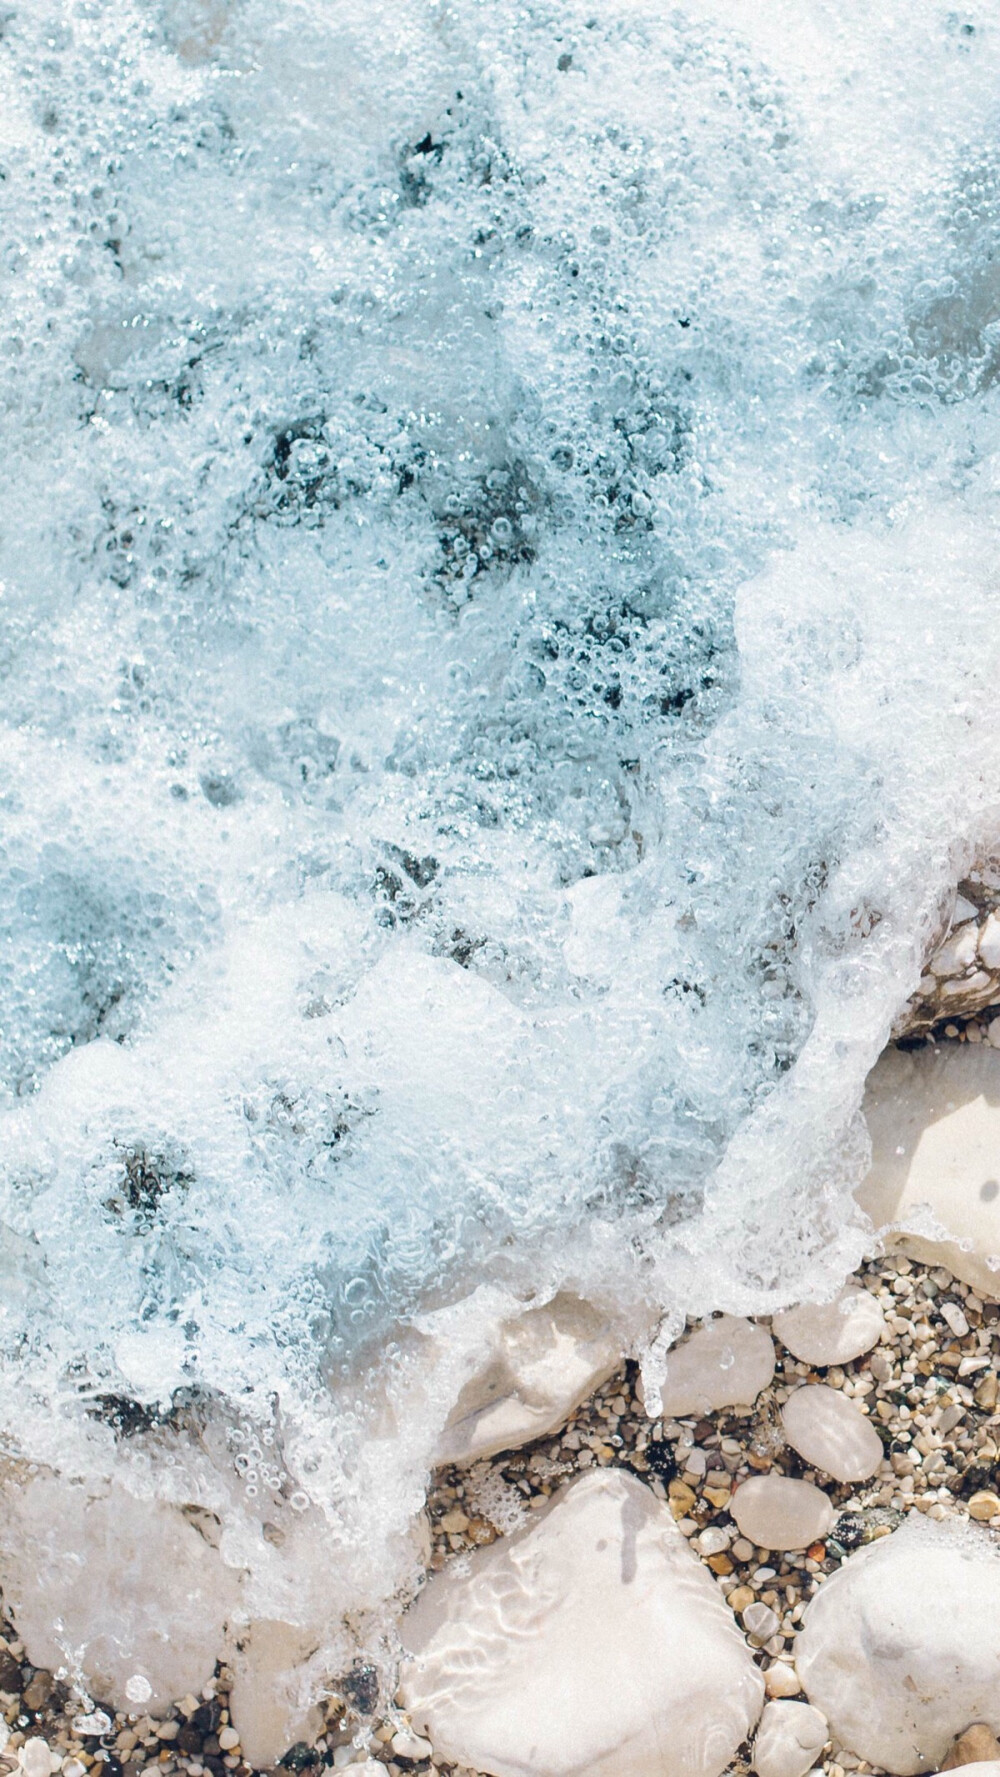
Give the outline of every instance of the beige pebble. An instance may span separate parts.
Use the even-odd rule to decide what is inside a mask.
[[[968,1510],[971,1517],[979,1521],[988,1521],[1000,1512],[1000,1498],[995,1493],[988,1491],[981,1491],[973,1494],[968,1503]]]
[[[789,1443],[807,1462],[842,1482],[854,1482],[866,1479],[876,1473],[882,1461],[883,1445],[871,1422],[851,1400],[842,1393],[823,1384],[816,1384],[799,1389],[792,1394],[782,1410],[782,1425]]]
[[[740,1531],[758,1547],[779,1551],[805,1548],[824,1537],[832,1526],[835,1514],[828,1496],[811,1483],[770,1475],[753,1477],[742,1484],[733,1495],[730,1509]]]
[[[847,1284],[832,1302],[822,1305],[804,1304],[773,1316],[773,1332],[796,1358],[817,1365],[843,1364],[867,1352],[877,1345],[885,1327],[885,1317],[876,1297],[866,1289]]]
[[[802,1687],[794,1667],[791,1663],[777,1660],[765,1671],[765,1688],[768,1696],[775,1699],[787,1698],[801,1694]]]
[[[233,1726],[227,1726],[220,1730],[218,1736],[220,1745],[224,1751],[232,1751],[239,1743],[239,1734]]]
[[[1000,1760],[1000,1743],[991,1729],[985,1723],[975,1723],[958,1736],[941,1765],[941,1770],[946,1771],[965,1765]]]

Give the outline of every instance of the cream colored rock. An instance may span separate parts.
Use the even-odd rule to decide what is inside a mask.
[[[883,1445],[872,1423],[853,1401],[841,1392],[823,1384],[807,1385],[792,1393],[782,1411],[782,1424],[787,1441],[807,1463],[842,1482],[854,1482],[869,1478],[877,1472],[883,1457]]]
[[[117,1484],[73,1481],[41,1473],[25,1483],[15,1479],[4,1485],[0,1527],[0,1584],[31,1663],[48,1671],[64,1665],[68,1647],[93,1699],[126,1712],[134,1708],[126,1686],[138,1677],[149,1685],[143,1706],[153,1714],[187,1692],[198,1694],[212,1674],[226,1638],[226,1622],[237,1596],[237,1576],[176,1507],[157,1500],[139,1499]]]
[[[577,1405],[616,1369],[623,1353],[605,1318],[591,1305],[565,1292],[543,1307],[532,1309],[498,1324],[490,1355],[465,1386],[446,1424],[434,1458],[435,1466],[445,1463],[464,1465],[557,1431]]]
[[[666,1507],[637,1479],[616,1470],[591,1472],[576,1481],[522,1531],[472,1555],[463,1570],[435,1575],[401,1624],[400,1635],[410,1655],[401,1672],[402,1697],[415,1730],[431,1739],[436,1757],[498,1777],[718,1777],[756,1720],[762,1703],[763,1682],[708,1572],[691,1552]]]
[[[866,1353],[878,1344],[885,1325],[884,1313],[876,1297],[866,1289],[847,1284],[829,1304],[803,1304],[775,1315],[772,1321],[772,1330],[794,1357],[811,1365],[826,1366],[844,1364]]]
[[[887,1051],[870,1074],[863,1107],[872,1143],[872,1166],[857,1194],[858,1200],[886,1241],[919,1259],[944,1265],[988,1300],[1000,1300],[1000,1053],[988,1043],[937,1050]]]
[[[971,1765],[973,1769],[969,1770],[969,1777],[1000,1777],[1000,1759],[986,1760],[977,1760],[962,1759],[955,1765],[949,1765],[946,1761],[941,1768],[942,1772]]]
[[[825,1713],[835,1740],[864,1760],[901,1776],[939,1768],[955,1737],[975,1721],[1000,1730],[1000,1558],[986,1530],[945,1520],[939,1523],[913,1515],[900,1529],[853,1555],[820,1588],[807,1606],[796,1648],[796,1664],[808,1698]]]
[[[233,1672],[229,1708],[245,1757],[255,1769],[274,1767],[294,1743],[313,1740],[321,1731],[323,1716],[304,1690],[305,1674],[303,1668],[316,1647],[306,1632],[285,1622],[257,1618],[239,1640],[228,1662]]]
[[[744,1482],[732,1496],[730,1511],[742,1534],[759,1547],[779,1551],[804,1548],[826,1535],[832,1526],[835,1514],[831,1501],[823,1491],[810,1483],[778,1476],[756,1476]]]
[[[773,1701],[765,1705],[755,1736],[752,1767],[762,1777],[802,1777],[812,1767],[828,1738],[828,1726],[825,1718],[820,1711],[805,1702]]]
[[[671,1349],[667,1357],[666,1377],[662,1389],[661,1412],[667,1416],[702,1414],[728,1406],[750,1406],[773,1377],[775,1366],[774,1344],[767,1330],[745,1319],[723,1315],[700,1326],[686,1342]]]
[[[777,1660],[765,1671],[765,1688],[767,1696],[774,1699],[783,1699],[800,1695],[803,1688],[793,1664],[782,1660]]]

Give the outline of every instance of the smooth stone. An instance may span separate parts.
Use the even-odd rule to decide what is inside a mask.
[[[800,1695],[802,1691],[802,1686],[793,1664],[778,1659],[765,1671],[765,1688],[767,1696],[774,1699],[783,1699]]]
[[[1000,1758],[991,1760],[969,1759],[963,1759],[956,1765],[951,1765],[946,1761],[941,1767],[942,1772],[973,1764],[975,1769],[970,1772],[970,1777],[1000,1777]]]
[[[323,1728],[320,1708],[302,1698],[303,1666],[316,1644],[302,1629],[283,1621],[256,1618],[240,1639],[228,1662],[233,1673],[229,1706],[231,1718],[246,1760],[257,1770],[275,1767],[293,1744],[313,1741]]]
[[[942,1265],[973,1287],[985,1301],[1000,1300],[1000,1155],[1000,1053],[988,1044],[886,1051],[869,1076],[863,1107],[872,1143],[872,1165],[856,1196],[885,1242],[920,1260]]]
[[[975,1721],[1000,1731],[1000,1558],[987,1532],[969,1524],[929,1520],[914,1514],[896,1531],[852,1555],[825,1581],[806,1608],[796,1647],[796,1665],[809,1700],[826,1714],[835,1741],[861,1758],[900,1777],[939,1768],[957,1735]]]
[[[854,1482],[869,1478],[877,1472],[883,1459],[884,1447],[875,1428],[854,1402],[841,1392],[824,1384],[806,1384],[791,1395],[782,1410],[782,1424],[787,1441],[807,1463],[841,1482]]]
[[[664,1416],[683,1416],[707,1413],[728,1406],[750,1406],[773,1378],[775,1367],[774,1343],[767,1330],[743,1318],[726,1315],[704,1323],[687,1341],[668,1352],[666,1374],[662,1389],[660,1410]]]
[[[833,1525],[835,1513],[829,1497],[813,1484],[778,1476],[752,1477],[740,1485],[732,1496],[730,1511],[742,1534],[759,1547],[783,1552],[807,1547],[827,1534]]]
[[[941,1766],[942,1772],[972,1763],[997,1763],[1000,1767],[1000,1740],[985,1723],[974,1723],[957,1738]]]
[[[154,1714],[189,1692],[197,1695],[214,1672],[217,1657],[227,1649],[226,1624],[238,1597],[238,1576],[175,1505],[135,1496],[122,1486],[99,1480],[75,1483],[45,1472],[24,1482],[13,1478],[4,1486],[0,1516],[0,1585],[31,1664],[51,1672],[60,1669],[71,1646],[75,1669],[93,1699],[114,1709],[132,1712],[127,1686],[137,1675],[149,1682],[148,1710]]]
[[[762,1777],[803,1777],[811,1769],[828,1738],[828,1724],[820,1711],[806,1703],[773,1700],[765,1705],[755,1736],[752,1767]]]
[[[644,1484],[620,1470],[596,1470],[576,1480],[522,1530],[470,1556],[461,1568],[434,1575],[402,1623],[399,1634],[410,1656],[401,1671],[402,1699],[416,1733],[431,1739],[436,1758],[499,1777],[719,1777],[757,1719],[763,1698],[762,1679],[710,1574],[691,1551],[668,1510]]]
[[[622,1359],[621,1345],[604,1318],[591,1304],[564,1292],[545,1305],[498,1323],[487,1359],[463,1388],[448,1419],[433,1458],[433,1465],[465,1465],[552,1433],[561,1426],[577,1406],[617,1368]]]
[[[885,1326],[885,1317],[880,1303],[869,1290],[847,1284],[831,1302],[821,1305],[806,1303],[774,1315],[771,1329],[794,1357],[811,1365],[826,1366],[844,1364],[868,1352],[878,1344]]]

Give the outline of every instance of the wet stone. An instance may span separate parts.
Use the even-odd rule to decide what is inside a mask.
[[[811,1483],[768,1475],[754,1477],[743,1483],[734,1494],[730,1510],[742,1534],[759,1547],[779,1551],[803,1549],[827,1534],[834,1522],[834,1509],[827,1495]]]
[[[885,1326],[884,1311],[870,1290],[847,1284],[831,1302],[823,1305],[803,1304],[775,1315],[772,1321],[773,1332],[797,1359],[818,1366],[842,1365],[866,1353],[878,1344]]]
[[[870,1421],[846,1395],[822,1383],[799,1388],[791,1395],[782,1412],[782,1425],[788,1441],[807,1463],[842,1482],[856,1482],[874,1475],[881,1464],[883,1453],[882,1442]]]

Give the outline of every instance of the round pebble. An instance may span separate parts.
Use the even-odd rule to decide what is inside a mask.
[[[828,1534],[834,1521],[834,1508],[827,1495],[813,1484],[778,1476],[756,1476],[743,1483],[733,1495],[730,1510],[741,1532],[758,1547],[779,1551],[803,1549]]]
[[[823,1383],[800,1388],[792,1394],[782,1410],[782,1425],[788,1441],[806,1462],[841,1482],[856,1482],[870,1477],[878,1471],[883,1457],[883,1445],[871,1422],[847,1396]]]
[[[884,1313],[876,1297],[866,1289],[847,1284],[831,1302],[823,1305],[803,1304],[774,1316],[772,1322],[773,1331],[795,1358],[808,1363],[823,1366],[846,1363],[866,1353],[878,1344],[885,1326]]]

